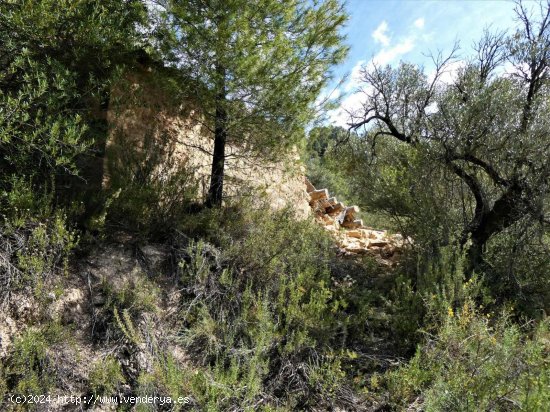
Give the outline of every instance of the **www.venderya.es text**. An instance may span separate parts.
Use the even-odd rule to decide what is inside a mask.
[[[86,396],[64,395],[58,395],[54,396],[48,395],[11,395],[8,400],[15,404],[46,404],[69,405],[89,405],[110,404],[119,405],[126,404],[130,405],[143,404],[170,405],[185,404],[189,404],[191,400],[187,397],[182,396],[175,398],[168,396],[100,396],[91,394]]]

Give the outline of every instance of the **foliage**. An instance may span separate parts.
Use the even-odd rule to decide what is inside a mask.
[[[544,221],[549,190],[548,147],[548,76],[550,41],[550,7],[541,5],[539,17],[534,16],[519,2],[517,9],[520,28],[512,35],[486,33],[475,47],[477,55],[466,61],[450,82],[443,81],[443,75],[456,60],[455,50],[448,58],[434,56],[435,74],[429,78],[421,68],[404,62],[397,68],[373,66],[365,67],[362,73],[364,84],[364,106],[350,119],[355,130],[366,126],[365,137],[373,147],[380,139],[391,138],[405,146],[413,158],[420,158],[423,173],[412,174],[411,180],[435,176],[441,183],[431,186],[439,190],[429,191],[429,196],[446,196],[453,205],[452,210],[460,210],[462,214],[451,219],[453,240],[468,248],[467,275],[489,270],[484,258],[485,247],[490,240],[508,228],[527,223],[534,226]],[[506,74],[504,67],[505,63],[514,68],[513,74]],[[437,171],[428,175],[429,169]]]
[[[488,308],[493,307],[494,301],[481,280],[475,277],[464,283],[463,266],[465,257],[450,247],[440,249],[439,256],[428,261],[421,256],[412,254],[405,259],[401,268],[397,269],[392,277],[387,276],[385,283],[379,283],[371,286],[368,309],[376,311],[367,316],[371,328],[382,336],[386,336],[387,344],[396,358],[412,356],[417,345],[422,342],[425,331],[435,332],[449,308],[461,307],[468,299],[476,301]]]
[[[64,190],[66,185],[77,185],[79,181],[70,177],[79,174],[86,163],[90,163],[89,149],[98,149],[105,141],[105,128],[97,118],[98,107],[105,106],[111,80],[117,75],[119,67],[128,60],[141,41],[136,29],[138,22],[143,21],[145,9],[139,0],[97,2],[90,0],[62,0],[16,1],[8,0],[0,3],[0,125],[0,193],[10,193],[23,177],[33,191],[56,190],[60,196],[70,199],[81,193]],[[6,207],[4,194],[0,204],[3,214]]]
[[[460,186],[445,169],[435,167],[433,161],[417,152],[411,150],[403,143],[390,140],[378,140],[374,153],[369,139],[362,136],[350,137],[348,151],[353,153],[352,164],[347,167],[353,170],[349,175],[350,185],[356,188],[355,193],[361,206],[384,217],[384,225],[404,235],[413,237],[415,250],[423,255],[428,259],[437,258],[437,248],[447,246],[456,239],[457,233],[465,218],[463,205],[455,200],[464,192]]]
[[[490,284],[499,305],[511,302],[516,306],[517,312],[528,318],[535,319],[550,310],[550,298],[548,285],[550,281],[550,261],[549,257],[550,239],[547,231],[540,227],[524,223],[506,231],[500,236],[492,241],[486,251],[486,260],[491,263],[492,268],[487,277],[487,283]]]
[[[337,126],[314,127],[309,133],[305,149],[306,169],[307,176],[316,188],[328,188],[330,193],[346,204],[360,205],[360,217],[371,226],[400,232],[405,234],[410,233],[418,234],[414,229],[426,226],[419,224],[409,228],[409,223],[421,223],[407,218],[412,211],[428,214],[431,210],[415,208],[413,196],[430,193],[419,188],[406,198],[408,184],[416,175],[407,170],[412,167],[418,168],[409,154],[397,145],[384,141],[377,144],[378,150],[382,145],[383,149],[372,153],[368,140],[353,131],[349,131]],[[409,183],[412,188],[416,185],[417,181]],[[438,199],[431,197],[436,205]]]
[[[337,0],[199,0],[183,1],[7,0],[0,5],[0,303],[19,333],[0,365],[0,398],[8,394],[43,394],[67,388],[64,344],[72,335],[57,322],[41,323],[56,304],[90,318],[92,350],[102,354],[72,389],[105,396],[120,392],[124,383],[138,396],[189,396],[193,407],[203,410],[262,410],[266,411],[386,409],[459,410],[545,410],[550,402],[550,326],[545,314],[550,309],[548,208],[549,204],[549,137],[550,9],[542,5],[540,19],[518,2],[519,30],[510,35],[487,33],[476,46],[477,57],[464,60],[448,82],[444,74],[457,60],[456,49],[448,59],[436,55],[434,76],[407,62],[396,67],[365,66],[362,110],[352,116],[353,130],[327,126],[310,129],[307,142],[301,141],[320,90],[331,79],[330,67],[346,56],[340,31],[347,17]],[[297,221],[290,209],[272,212],[269,205],[226,199],[223,208],[198,207],[197,181],[173,148],[180,142],[159,124],[169,116],[193,117],[215,139],[209,205],[221,206],[226,144],[239,149],[245,157],[273,159],[294,144],[302,145],[312,183],[368,210],[369,223],[413,236],[412,249],[392,272],[384,271],[369,256],[351,260],[339,256],[326,232],[310,221]],[[105,276],[98,285],[88,274],[69,274],[70,261],[80,236],[69,222],[78,216],[84,229],[108,235],[120,229],[131,242],[166,241],[173,272],[147,275],[137,269],[116,279]],[[155,119],[132,137],[107,125],[106,111],[121,118],[133,110]],[[75,309],[49,291],[71,283],[90,291],[91,301]],[[15,295],[26,295],[39,310],[28,319],[17,316]],[[176,309],[164,305],[166,295],[180,297]],[[106,150],[111,152],[104,177],[102,159]],[[136,89],[135,99],[121,102],[127,91]],[[157,406],[140,404],[136,410],[154,410]]]
[[[55,384],[57,366],[50,355],[51,346],[62,341],[67,338],[67,334],[59,324],[55,323],[50,323],[38,328],[28,328],[20,336],[15,339],[14,345],[7,360],[4,364],[6,380],[8,384],[7,388],[10,393],[16,394],[24,396],[48,393]]]
[[[112,178],[109,183],[113,194],[106,205],[105,218],[107,225],[111,227],[137,233],[146,238],[166,236],[174,228],[174,222],[179,222],[183,220],[197,200],[198,195],[197,184],[192,172],[180,163],[181,159],[170,157],[163,157],[161,152],[170,151],[163,144],[165,138],[156,139],[148,136],[144,139],[142,150],[137,151],[127,150],[128,142],[123,142],[119,146],[121,156],[114,155],[110,157],[120,159],[122,164],[111,168]]]
[[[11,294],[24,291],[31,292],[36,298],[43,298],[51,284],[47,282],[53,277],[66,274],[70,255],[77,244],[76,234],[66,226],[65,217],[60,213],[56,213],[40,222],[30,220],[16,219],[17,225],[7,222],[2,226],[0,237],[2,243],[1,250],[2,261],[1,263],[0,290],[3,300],[8,300]]]
[[[313,103],[330,76],[328,71],[330,66],[341,61],[346,53],[339,30],[346,19],[341,5],[335,0],[312,2],[301,0],[282,2],[271,0],[252,2],[244,0],[218,1],[166,1],[158,16],[157,32],[161,40],[161,49],[165,61],[177,67],[191,78],[191,95],[196,96],[201,103],[208,127],[214,136],[213,162],[208,202],[211,206],[220,206],[222,198],[226,144],[233,143],[245,148],[248,156],[260,154],[267,155],[277,149],[290,147],[300,135],[306,122],[311,120]]]
[[[120,364],[113,356],[106,356],[105,358],[97,361],[91,367],[89,374],[89,385],[94,394],[99,396],[112,395],[115,393],[120,384],[124,382],[124,377],[122,373]]]
[[[4,399],[5,394],[6,394],[8,389],[7,387],[7,383],[5,379],[5,375],[3,363],[1,361],[0,363],[0,399]],[[2,404],[1,400],[0,402],[0,406]]]
[[[177,399],[181,397],[188,397],[192,393],[191,382],[193,373],[179,366],[170,353],[166,353],[158,357],[155,363],[153,373],[141,373],[138,379],[138,396],[168,396],[172,399]],[[139,411],[146,411],[155,410],[154,405],[140,404],[137,409]],[[186,408],[185,404],[176,404],[172,406],[174,411],[178,411],[182,409]]]
[[[199,403],[213,410],[227,409],[238,405],[243,408],[251,408],[262,399],[273,407],[303,408],[317,404],[349,403],[349,398],[343,395],[343,373],[336,337],[346,318],[338,318],[346,302],[337,289],[331,287],[329,263],[331,256],[328,239],[321,235],[320,229],[307,222],[297,222],[285,216],[286,211],[263,217],[258,213],[251,213],[254,225],[246,226],[246,232],[235,238],[223,253],[209,244],[202,242],[192,242],[181,252],[180,275],[184,293],[181,316],[185,326],[182,332],[182,343],[204,369],[194,379],[194,391]]]
[[[421,400],[423,410],[430,411],[452,410],[465,411],[474,408],[478,410],[544,410],[550,399],[548,363],[550,329],[547,320],[521,327],[511,321],[507,314],[493,320],[490,314],[484,315],[472,301],[467,301],[456,312],[450,307],[437,335],[428,335],[426,342],[419,347],[416,355],[409,363],[386,377],[390,398],[396,407],[405,407],[417,398]]]
[[[351,167],[344,169],[342,165],[351,166],[349,157],[344,163],[341,159],[348,154],[343,154],[338,145],[342,143],[348,138],[348,134],[343,128],[337,127],[317,127],[309,131],[305,153],[307,176],[313,185],[318,188],[330,188],[330,191],[342,201],[347,203],[355,201],[353,194],[353,179],[349,179],[350,171]]]
[[[108,341],[114,339],[126,338],[130,343],[135,344],[141,343],[141,337],[133,324],[145,313],[157,313],[159,305],[159,298],[160,292],[158,286],[141,274],[135,274],[130,281],[126,281],[123,285],[118,282],[110,283],[107,279],[103,279],[97,292],[104,300],[103,304],[99,310],[95,313],[95,320],[97,332],[95,338]]]

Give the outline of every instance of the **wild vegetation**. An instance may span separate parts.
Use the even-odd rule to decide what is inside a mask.
[[[341,31],[347,17],[339,1],[213,0],[181,1],[9,0],[0,5],[0,410],[66,410],[76,404],[13,402],[26,396],[113,397],[119,410],[284,411],[309,410],[390,411],[546,411],[550,402],[550,161],[550,3],[516,3],[518,25],[506,33],[485,33],[472,57],[464,57],[450,80],[443,75],[458,59],[458,50],[434,57],[434,74],[406,62],[396,67],[365,66],[362,110],[351,114],[348,129],[331,126],[312,127],[319,95],[331,77],[330,68],[344,58],[347,48]],[[291,207],[273,211],[267,199],[224,196],[224,163],[229,145],[236,145],[252,159],[276,159],[298,144],[311,182],[361,206],[367,224],[399,232],[414,239],[397,268],[387,270],[367,256],[350,260],[341,256],[330,236],[312,220],[298,220]],[[200,108],[200,122],[213,142],[211,178],[205,199],[200,198],[192,170],[164,165],[173,175],[154,175],[151,171],[162,158],[154,142],[143,147],[137,158],[124,157],[122,172],[105,185],[103,163],[110,135],[108,110],[131,73],[151,71],[151,82],[168,93],[175,112],[191,100]],[[186,398],[182,403],[123,403],[129,397]],[[138,102],[127,102],[130,110],[142,110]]]

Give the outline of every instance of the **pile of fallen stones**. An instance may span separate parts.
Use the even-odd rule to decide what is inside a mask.
[[[334,197],[330,197],[328,189],[316,189],[306,177],[305,182],[307,191],[309,195],[309,203],[316,220],[328,231],[333,235],[342,255],[347,256],[354,256],[368,254],[374,257],[381,264],[385,266],[394,267],[398,265],[400,256],[411,243],[411,238],[405,238],[400,234],[391,234],[384,230],[378,230],[364,225],[362,220],[357,218],[359,211],[358,206],[346,206]]]

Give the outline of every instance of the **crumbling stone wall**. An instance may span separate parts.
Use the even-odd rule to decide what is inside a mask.
[[[151,69],[143,68],[126,77],[126,83],[114,91],[107,116],[110,129],[106,147],[106,156],[104,164],[104,186],[122,185],[124,178],[131,178],[140,173],[151,173],[162,179],[174,173],[190,173],[198,184],[197,201],[203,200],[208,189],[213,145],[212,133],[208,129],[198,106],[190,101],[182,102],[167,89],[158,84]],[[303,180],[304,169],[295,148],[277,161],[249,157],[244,149],[236,145],[228,145],[225,172],[224,194],[226,198],[241,197],[251,197],[265,200],[276,210],[291,204],[298,218],[305,218],[311,214]]]

